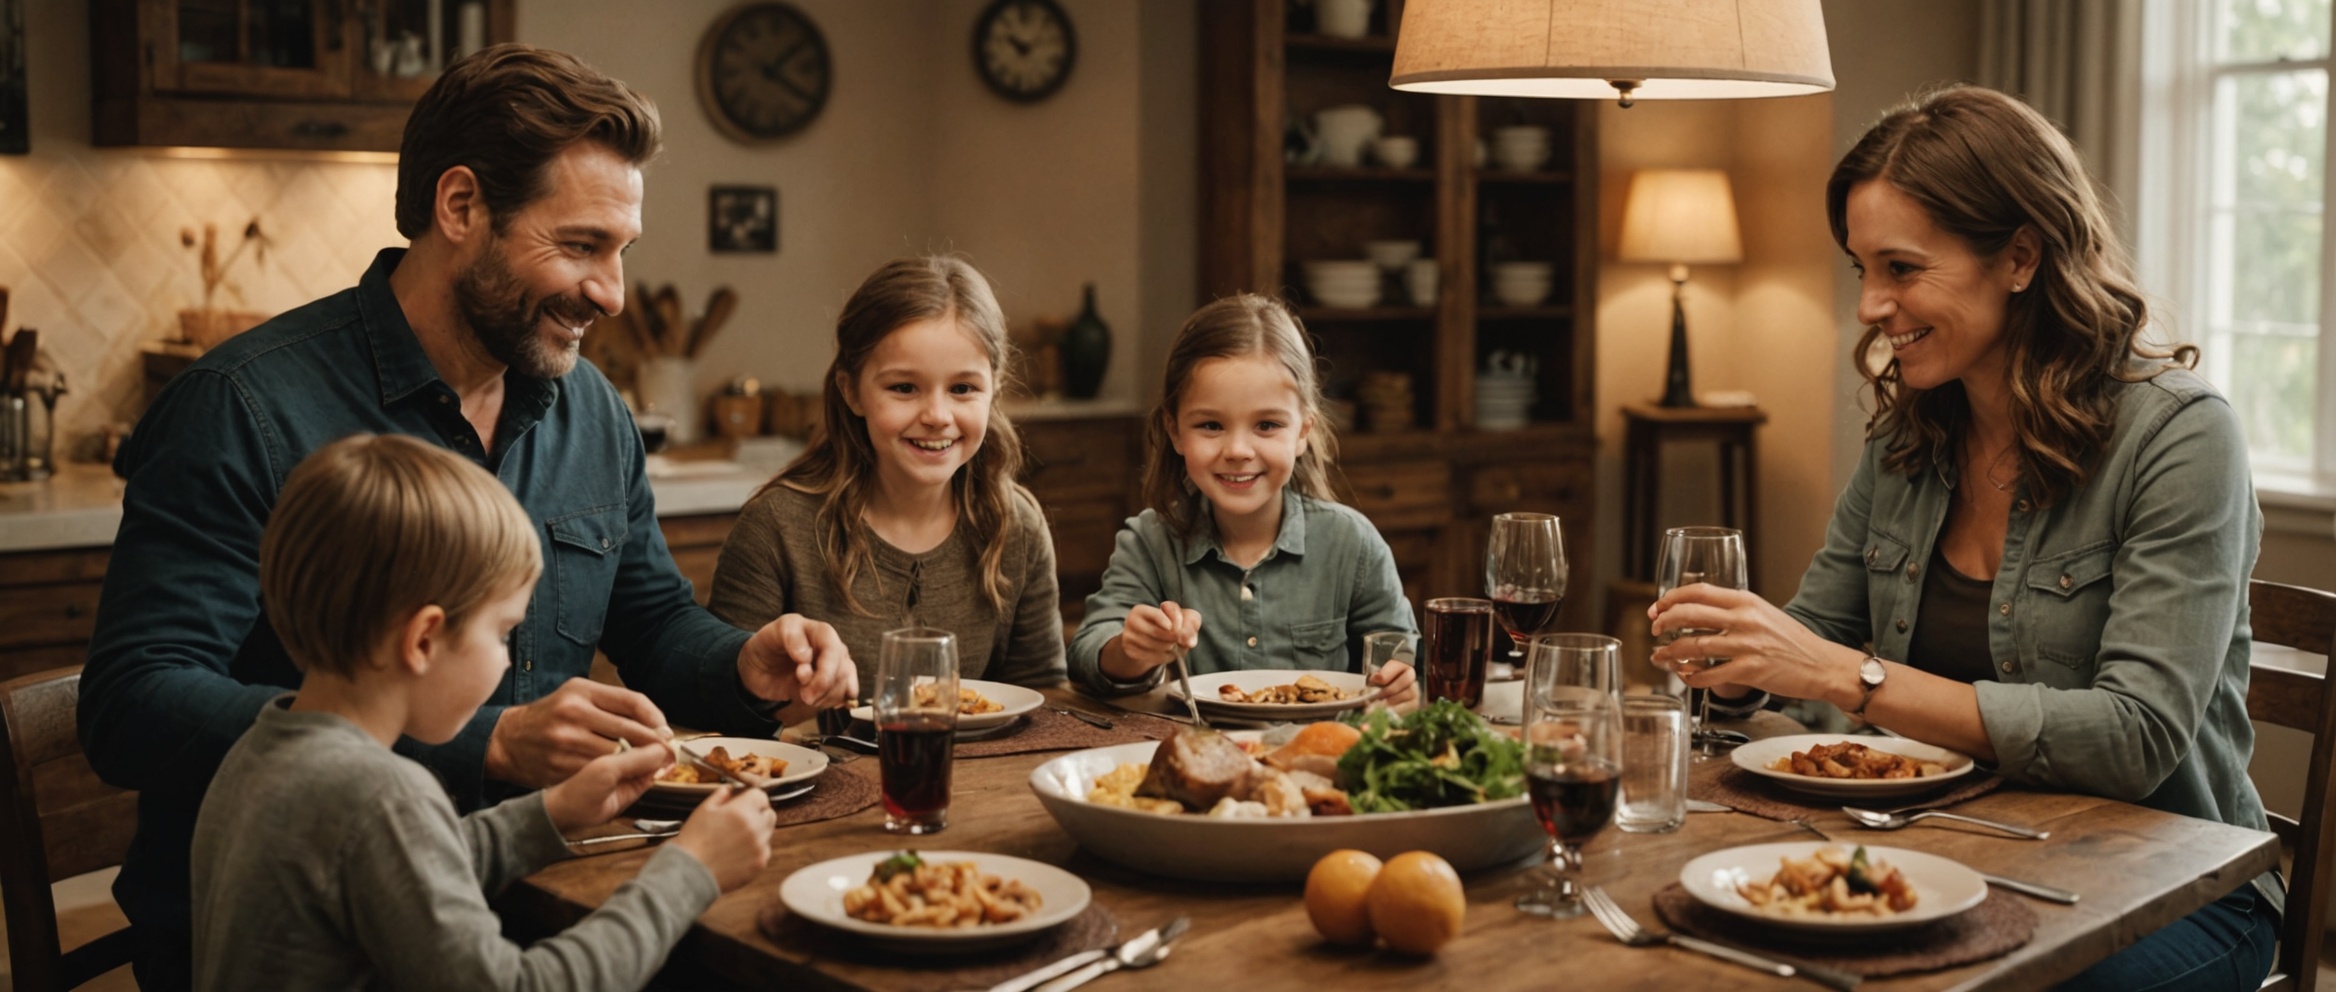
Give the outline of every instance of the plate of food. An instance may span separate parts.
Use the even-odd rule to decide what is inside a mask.
[[[1037,691],[1023,686],[981,680],[961,679],[959,685],[959,712],[957,729],[960,733],[991,730],[1014,722],[1040,707],[1045,697]],[[874,723],[873,706],[860,705],[849,711],[853,719]]]
[[[682,742],[710,763],[732,771],[747,781],[760,784],[767,792],[784,792],[820,776],[827,768],[830,759],[821,751],[768,739],[724,737],[703,737]],[[679,760],[661,771],[650,787],[650,797],[696,799],[722,786],[719,778],[685,760]]]
[[[1077,916],[1092,898],[1088,885],[1070,872],[1041,862],[986,852],[884,850],[831,859],[798,870],[783,880],[779,897],[790,912],[827,927],[848,931],[884,943],[928,951],[972,952],[1018,943]]]
[[[1697,900],[1716,909],[1769,926],[1819,934],[1858,934],[1907,928],[1957,915],[1978,905],[1987,895],[1987,883],[1977,872],[1949,858],[1899,848],[1843,845],[1823,842],[1783,842],[1730,848],[1693,858],[1681,869],[1680,884]]]
[[[1042,805],[1075,840],[1100,857],[1150,874],[1213,881],[1292,881],[1302,879],[1323,854],[1349,847],[1386,858],[1408,850],[1431,850],[1464,872],[1501,865],[1539,854],[1548,844],[1524,795],[1522,746],[1454,701],[1438,701],[1400,718],[1383,711],[1363,715],[1360,728],[1326,721],[1272,734],[1181,729],[1167,739],[1069,752],[1034,769],[1029,781]]]
[[[1198,706],[1206,715],[1255,720],[1319,720],[1369,704],[1373,692],[1361,673],[1306,670],[1241,670],[1193,676],[1190,683]],[[1181,701],[1184,688],[1172,676],[1168,681],[1168,693]]]
[[[1795,791],[1826,798],[1867,799],[1907,796],[1933,791],[1970,773],[1976,765],[1972,758],[1959,752],[1902,738],[1824,734],[1803,734],[1762,739],[1736,748],[1731,757],[1736,766]]]

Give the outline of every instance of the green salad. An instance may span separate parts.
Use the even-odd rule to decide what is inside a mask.
[[[1479,803],[1519,796],[1524,790],[1525,762],[1523,746],[1456,701],[1438,699],[1401,718],[1382,710],[1368,713],[1352,720],[1363,736],[1338,760],[1337,785],[1349,793],[1349,802],[1358,813],[1396,812]]]

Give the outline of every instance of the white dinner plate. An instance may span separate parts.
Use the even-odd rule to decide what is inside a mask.
[[[1956,915],[1977,906],[1987,896],[1987,883],[1977,872],[1951,859],[1905,849],[1865,845],[1869,862],[1879,862],[1902,871],[1917,895],[1917,903],[1912,909],[1887,917],[1793,917],[1770,915],[1753,906],[1735,889],[1739,883],[1764,881],[1774,876],[1783,858],[1804,859],[1825,846],[1854,850],[1856,846],[1810,841],[1761,844],[1729,848],[1693,858],[1681,870],[1679,882],[1694,898],[1708,906],[1765,925],[1814,934],[1858,934],[1903,929]]]
[[[988,730],[1006,725],[1039,708],[1044,703],[1044,696],[1037,691],[1023,686],[980,680],[960,679],[960,687],[971,690],[1003,707],[1000,711],[981,714],[959,714],[956,730],[960,733]],[[875,717],[873,706],[862,705],[849,711],[853,719],[873,724]]]
[[[1192,676],[1191,681],[1197,704],[1204,714],[1249,720],[1319,720],[1368,705],[1371,691],[1363,675],[1356,673],[1315,670],[1238,670]],[[1295,683],[1300,676],[1312,675],[1338,689],[1356,691],[1353,697],[1332,702],[1284,704],[1237,703],[1220,700],[1217,687],[1230,684],[1246,692]],[[1183,698],[1182,686],[1171,673],[1167,680],[1168,693],[1179,700]]]
[[[1736,766],[1795,791],[1827,798],[1860,800],[1907,796],[1933,791],[1970,773],[1975,766],[1972,758],[1959,752],[1902,738],[1831,734],[1804,734],[1761,739],[1736,748],[1731,757]],[[1940,763],[1947,767],[1945,774],[1923,778],[1870,780],[1820,778],[1777,770],[1770,766],[1779,759],[1821,744],[1836,744],[1846,741],[1860,743],[1872,749]]]
[[[1031,772],[1030,786],[1048,812],[1081,846],[1107,860],[1153,875],[1206,881],[1301,882],[1321,856],[1340,849],[1362,850],[1384,859],[1414,849],[1434,852],[1464,873],[1513,863],[1542,853],[1550,844],[1524,796],[1485,803],[1402,812],[1295,818],[1225,819],[1196,814],[1166,815],[1087,801],[1095,780],[1124,764],[1148,764],[1159,742],[1145,741],[1072,752],[1050,759]],[[1238,740],[1250,734],[1237,730],[1229,735]]]
[[[767,739],[724,737],[703,737],[683,742],[700,756],[708,756],[717,745],[732,754],[749,753],[779,758],[788,763],[784,774],[766,784],[764,791],[774,793],[789,790],[799,784],[807,783],[825,772],[829,763],[828,757],[818,750]],[[674,783],[661,781],[651,784],[650,796],[698,799],[721,787],[721,783]]]
[[[918,855],[930,864],[971,861],[984,873],[1019,881],[1037,893],[1042,901],[1038,913],[1008,923],[949,929],[872,923],[846,915],[842,905],[845,893],[867,882],[874,866],[899,852],[895,848],[825,860],[794,872],[782,882],[780,897],[790,912],[814,922],[904,948],[924,951],[969,952],[999,947],[1021,941],[1073,918],[1087,906],[1092,895],[1086,883],[1068,871],[1042,862],[983,852],[917,850]]]

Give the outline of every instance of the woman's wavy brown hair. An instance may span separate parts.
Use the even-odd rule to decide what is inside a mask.
[[[847,301],[836,326],[837,353],[823,384],[823,418],[804,452],[769,483],[824,496],[816,521],[822,557],[848,608],[863,615],[873,615],[851,591],[859,573],[874,566],[869,544],[874,538],[863,519],[875,482],[877,456],[864,419],[846,402],[845,387],[856,383],[874,349],[892,332],[910,323],[937,318],[953,319],[987,354],[993,376],[992,401],[984,440],[971,462],[959,470],[951,486],[961,521],[980,544],[984,592],[999,611],[1009,609],[1003,556],[1015,527],[1014,499],[1034,500],[1016,480],[1024,459],[1019,435],[994,399],[1008,392],[1011,352],[1002,312],[986,279],[970,264],[954,256],[921,256],[893,259],[868,277]]]
[[[2005,325],[2011,419],[2017,438],[2020,471],[2039,505],[2051,506],[2084,482],[2114,425],[2117,383],[2147,378],[2175,364],[2194,366],[2199,350],[2188,343],[2161,350],[2141,340],[2148,310],[2097,192],[2073,146],[2047,118],[2011,96],[1973,85],[1941,89],[1887,113],[1840,161],[1827,184],[1827,209],[1833,237],[1847,251],[1846,201],[1855,186],[1878,180],[1911,197],[1937,225],[1985,259],[1997,257],[2023,228],[2035,233],[2042,255],[2032,284],[2007,302]],[[1932,465],[1951,463],[1971,416],[1960,381],[1923,391],[1904,384],[1895,358],[1878,371],[1864,357],[1882,331],[1870,326],[1860,338],[1853,358],[1872,389],[1875,405],[1867,436],[1887,436],[1884,467],[1912,475]]]
[[[1145,504],[1159,514],[1172,534],[1187,539],[1207,506],[1172,442],[1181,397],[1197,365],[1210,359],[1258,356],[1277,362],[1291,377],[1301,401],[1300,415],[1311,425],[1306,446],[1296,459],[1289,485],[1304,495],[1327,501],[1335,500],[1330,473],[1336,459],[1336,438],[1323,412],[1315,354],[1296,316],[1278,300],[1247,292],[1217,300],[1196,310],[1180,329],[1168,353],[1160,400],[1145,424],[1146,461],[1141,485]]]

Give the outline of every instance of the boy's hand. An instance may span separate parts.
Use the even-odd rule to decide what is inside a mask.
[[[1399,661],[1391,661],[1381,666],[1368,680],[1371,685],[1384,687],[1381,700],[1385,705],[1392,706],[1410,702],[1416,697],[1416,676],[1412,665]]]
[[[616,740],[624,740],[639,748],[662,742],[667,721],[661,711],[642,693],[575,677],[535,702],[505,708],[492,731],[486,755],[486,776],[536,790],[564,781],[593,760],[610,754]]]
[[[554,825],[563,833],[607,823],[648,791],[657,773],[674,761],[671,750],[660,743],[649,747],[638,747],[595,759],[564,781],[543,791],[545,808]]]
[[[807,709],[824,709],[844,705],[858,698],[857,670],[844,643],[831,625],[795,614],[782,615],[754,633],[741,650],[738,661],[739,678],[748,691],[764,700],[788,700]]]
[[[751,881],[768,863],[775,816],[767,797],[762,791],[722,788],[706,799],[690,816],[670,844],[686,851],[707,867],[725,894]]]
[[[1140,678],[1173,660],[1174,650],[1179,644],[1187,650],[1197,646],[1197,635],[1203,621],[1198,610],[1180,607],[1172,601],[1165,601],[1158,607],[1140,604],[1133,607],[1125,618],[1122,633],[1105,644],[1100,661],[1102,669],[1112,677],[1126,682]]]

